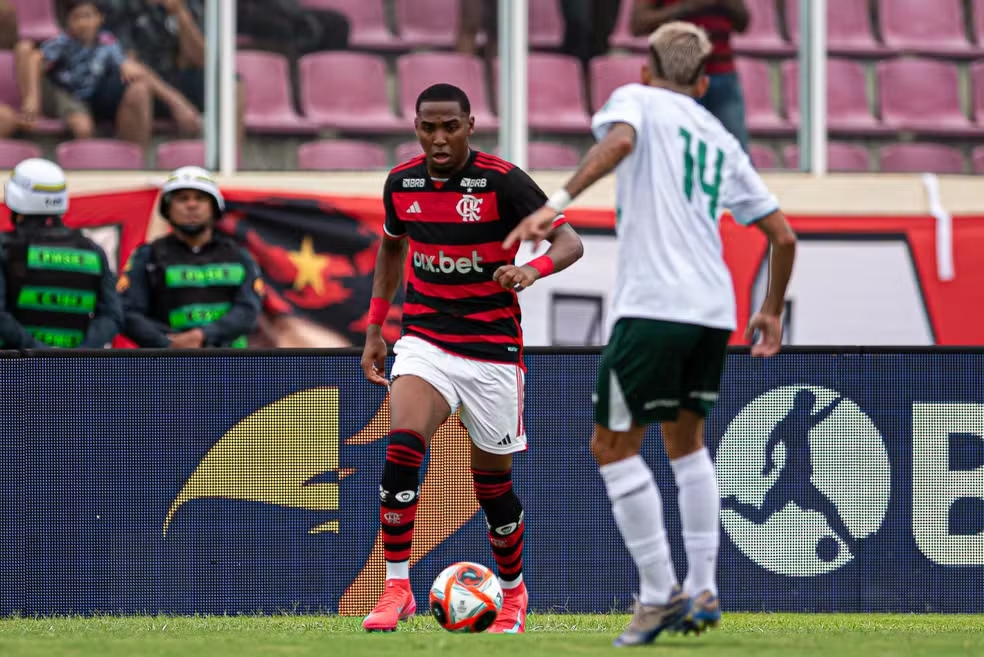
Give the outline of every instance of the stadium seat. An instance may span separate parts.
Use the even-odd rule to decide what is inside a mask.
[[[959,84],[959,73],[956,65],[942,61],[926,59],[898,59],[881,62],[877,65],[878,92],[883,122],[887,127],[928,135],[953,136],[972,136],[982,134],[982,129],[971,122],[962,112]]]
[[[487,89],[488,89],[483,60],[476,56],[459,53],[426,52],[405,54],[397,58],[397,67],[399,90],[399,105],[403,116],[407,118],[415,116],[416,98],[423,90],[434,83],[443,82],[455,85],[464,90],[469,98],[473,115],[475,119],[475,129],[480,132],[498,130],[499,120],[492,114]]]
[[[19,109],[21,105],[21,100],[14,67],[14,57],[12,51],[0,51],[0,103]],[[53,135],[63,133],[65,129],[65,125],[61,120],[43,117],[39,117],[32,132],[41,135]]]
[[[459,30],[459,0],[399,0],[395,5],[397,31],[405,46],[416,48],[450,48],[454,46]]]
[[[385,169],[388,165],[386,153],[382,146],[371,142],[352,140],[325,140],[300,144],[297,153],[297,169],[302,170],[338,171],[353,170]]]
[[[965,170],[964,155],[956,148],[940,144],[924,143],[899,143],[883,146],[879,152],[882,172],[907,173],[920,173],[927,172],[943,174],[963,174]]]
[[[772,85],[768,63],[764,60],[737,58],[736,64],[746,104],[746,123],[750,133],[754,135],[787,135],[794,133],[794,126],[777,112],[772,99]]]
[[[774,0],[746,0],[746,5],[751,17],[749,27],[745,33],[736,33],[732,35],[732,46],[738,55],[744,54],[774,56],[788,56],[795,53],[796,48],[783,37]]]
[[[529,0],[528,18],[529,48],[534,49],[556,49],[561,47],[563,43],[565,27],[563,18],[561,14],[559,0]]]
[[[405,50],[406,46],[399,37],[391,33],[386,23],[383,0],[301,0],[301,6],[311,10],[326,9],[338,11],[348,18],[350,26],[349,44],[351,48],[392,51],[397,50]]]
[[[394,114],[388,95],[386,65],[383,57],[363,53],[336,51],[309,54],[299,59],[300,106],[305,117],[319,126],[348,132],[367,133],[385,133],[404,132],[410,128],[409,119],[401,119]]]
[[[775,152],[771,147],[758,143],[752,143],[749,147],[749,155],[754,167],[758,170],[774,170],[780,168],[778,159]]]
[[[593,58],[589,63],[589,79],[591,110],[595,112],[603,106],[615,89],[623,85],[641,81],[641,69],[646,63],[645,57],[635,56],[612,55],[604,55]]]
[[[4,139],[0,139],[0,168],[11,169],[24,159],[42,157],[42,150],[36,145],[27,141]]]
[[[648,43],[646,37],[633,37],[630,30],[630,21],[634,0],[622,0],[620,4],[619,11],[615,27],[609,41],[612,47],[627,49],[644,52],[648,50]]]
[[[869,152],[863,145],[843,142],[827,142],[827,170],[833,172],[866,172],[871,170]],[[783,148],[783,158],[786,169],[799,169],[799,149],[797,144],[791,144]]]
[[[248,132],[287,134],[311,134],[316,132],[315,125],[297,113],[293,107],[289,68],[287,59],[282,55],[270,52],[252,51],[238,51],[236,57],[237,70],[242,77],[245,99],[245,124]]]
[[[930,3],[923,0],[878,0],[878,9],[884,43],[890,48],[900,52],[970,58],[982,55],[981,49],[967,40],[961,0],[934,0]]]
[[[580,161],[580,154],[576,149],[565,144],[550,142],[530,142],[528,146],[527,159],[527,168],[533,170],[539,169],[543,170],[556,169],[575,169]]]
[[[18,35],[20,39],[30,39],[39,43],[55,36],[60,32],[56,18],[54,0],[14,0],[17,17]]]
[[[865,0],[827,0],[827,45],[829,54],[875,57],[884,56],[888,53],[887,49],[874,38],[870,23],[869,3]],[[786,0],[785,5],[786,24],[793,44],[799,44],[799,0]]]
[[[971,153],[971,157],[973,168],[973,172],[979,174],[984,174],[984,146],[980,146],[973,149]]]
[[[551,133],[582,133],[590,128],[590,118],[587,112],[587,103],[582,82],[583,78],[580,62],[577,58],[565,55],[531,52],[528,57],[528,123],[531,129]],[[493,82],[498,89],[499,77],[499,59],[493,64]],[[500,114],[502,109],[500,100]]]
[[[971,94],[973,101],[973,107],[972,112],[975,120],[978,125],[984,126],[984,61],[976,62],[970,66]]]
[[[160,143],[156,150],[156,159],[157,169],[164,170],[172,170],[184,166],[205,166],[206,154],[205,144],[203,140],[189,139]]]
[[[978,44],[984,44],[984,0],[972,0],[971,10],[973,15],[972,28]]]
[[[891,132],[872,114],[868,100],[866,75],[863,64],[857,61],[840,58],[827,58],[827,82],[826,87],[828,131],[834,134],[855,135],[879,135]],[[783,89],[787,114],[791,122],[798,125],[800,120],[799,101],[800,82],[798,61],[793,60],[782,63]]]
[[[401,163],[420,155],[423,151],[420,145],[419,141],[414,140],[398,144],[395,149],[395,157],[397,162]]]
[[[82,139],[63,142],[56,147],[56,160],[64,168],[70,170],[140,170],[145,168],[144,155],[142,149],[137,145],[129,142],[113,139]]]

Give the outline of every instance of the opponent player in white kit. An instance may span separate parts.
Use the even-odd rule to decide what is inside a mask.
[[[650,56],[641,83],[619,87],[593,119],[592,128],[599,141],[565,187],[515,229],[503,244],[507,248],[518,240],[540,240],[550,232],[553,219],[577,195],[616,168],[616,228],[620,250],[612,312],[615,325],[601,360],[594,399],[595,427],[591,447],[607,489],[616,523],[640,573],[640,591],[631,624],[615,642],[617,646],[650,643],[665,629],[700,632],[721,619],[715,577],[719,542],[720,501],[714,467],[703,440],[704,418],[717,399],[729,336],[736,327],[736,305],[731,277],[722,256],[719,220],[726,207],[738,223],[762,229],[772,244],[768,296],[749,324],[745,337],[760,333],[751,355],[770,356],[779,351],[785,292],[792,270],[797,238],[738,142],[696,101],[708,88],[703,65],[712,48],[705,32],[691,23],[675,22],[663,25],[649,38]],[[689,571],[681,589],[677,582],[666,537],[660,497],[652,473],[639,454],[647,425],[658,421],[679,491],[679,508]]]

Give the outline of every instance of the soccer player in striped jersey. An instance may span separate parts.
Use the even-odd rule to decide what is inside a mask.
[[[717,400],[728,340],[736,327],[736,304],[731,276],[723,258],[719,222],[726,207],[739,224],[759,228],[771,243],[768,293],[761,309],[752,317],[746,334],[761,333],[751,356],[771,356],[780,350],[784,298],[794,261],[796,237],[776,202],[735,138],[697,100],[707,89],[706,63],[713,49],[705,31],[691,23],[672,21],[651,34],[649,62],[642,75],[645,83],[620,86],[591,120],[598,142],[563,189],[523,222],[504,243],[507,248],[520,239],[541,240],[568,202],[616,168],[616,226],[619,254],[611,316],[615,323],[600,362],[594,402],[595,426],[591,447],[604,481],[617,525],[640,573],[640,592],[631,624],[615,643],[621,646],[648,643],[664,630],[701,631],[718,623],[721,615],[716,584],[720,499],[713,463],[704,445],[704,419]],[[639,450],[648,425],[659,422],[665,449],[676,481],[688,571],[681,590],[670,557],[659,492]]]
[[[524,171],[499,157],[470,149],[469,140],[475,126],[466,94],[450,84],[436,84],[424,90],[417,99],[415,129],[424,153],[392,169],[384,187],[385,233],[377,258],[362,367],[369,381],[390,388],[391,425],[380,487],[380,520],[386,563],[386,587],[375,608],[362,622],[367,631],[390,631],[417,609],[407,573],[419,492],[419,469],[434,431],[457,409],[472,441],[471,462],[475,495],[483,510],[504,598],[502,610],[489,632],[523,633],[529,597],[522,577],[523,509],[511,482],[512,455],[527,448],[522,415],[524,374],[520,307],[516,291],[573,264],[583,254],[581,240],[561,215],[554,219],[546,237],[552,244],[546,253],[521,267],[514,264],[517,248],[502,248],[502,241],[521,219],[543,205],[547,197]],[[389,382],[383,373],[387,349],[380,330],[401,281],[407,257],[411,264],[403,310],[403,333],[394,346],[396,357]]]

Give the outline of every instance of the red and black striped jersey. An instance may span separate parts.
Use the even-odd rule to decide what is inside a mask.
[[[473,150],[465,167],[443,182],[429,178],[423,154],[391,170],[384,187],[385,222],[384,229],[387,239],[408,239],[409,272],[403,309],[403,333],[414,335],[456,355],[495,362],[522,363],[521,313],[516,291],[503,289],[492,277],[498,266],[513,264],[518,246],[505,250],[500,246],[510,231],[526,216],[544,205],[548,197],[523,170],[496,156]]]
[[[726,8],[718,6],[709,8],[685,17],[685,20],[701,27],[706,31],[713,47],[712,53],[707,62],[706,72],[711,75],[726,73],[731,73],[735,71],[734,57],[731,42],[731,35],[734,31],[734,22]],[[682,0],[650,0],[650,4],[656,7],[663,7],[675,4]]]

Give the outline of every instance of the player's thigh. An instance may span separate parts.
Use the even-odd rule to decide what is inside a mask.
[[[683,385],[681,407],[686,409],[701,417],[708,415],[718,399],[722,374],[725,364],[730,332],[726,330],[703,327],[699,327],[700,335],[695,347],[689,353],[683,364]]]
[[[460,419],[468,432],[473,445],[481,452],[491,455],[483,468],[475,459],[483,457],[473,451],[473,464],[480,469],[496,469],[487,466],[494,461],[501,464],[512,462],[507,459],[492,459],[492,457],[509,455],[527,449],[527,440],[523,419],[524,373],[519,365],[496,363],[453,357],[456,363],[452,375],[456,391],[461,401]]]
[[[394,345],[395,359],[391,372],[390,397],[390,424],[392,430],[407,430],[415,432],[428,441],[459,404],[458,398],[444,362],[445,354],[435,347],[417,338],[404,336]]]
[[[695,343],[694,327],[690,325],[640,318],[622,318],[616,323],[608,343],[601,356],[593,399],[596,424],[612,431],[628,431],[634,426],[646,426],[653,423],[676,419],[679,410],[683,379],[683,362]]]

